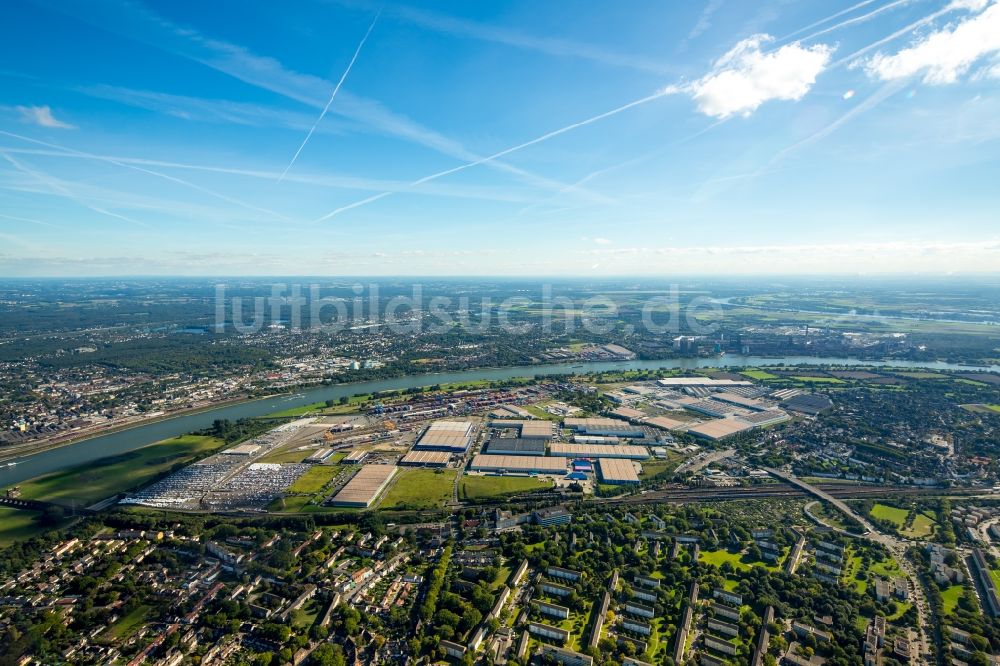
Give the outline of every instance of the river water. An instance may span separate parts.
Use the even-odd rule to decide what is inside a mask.
[[[260,399],[175,417],[88,439],[20,458],[14,467],[0,466],[0,488],[69,467],[81,465],[104,457],[118,455],[158,441],[208,427],[217,419],[236,419],[260,416],[279,411],[346,396],[448,383],[482,380],[498,380],[536,375],[571,374],[620,370],[691,369],[710,367],[750,367],[783,364],[790,365],[887,366],[910,369],[983,371],[1000,372],[1000,366],[966,366],[941,362],[873,361],[845,358],[727,356],[719,358],[674,359],[653,361],[622,361],[575,363],[495,368],[417,375],[340,385],[314,387],[292,395]]]

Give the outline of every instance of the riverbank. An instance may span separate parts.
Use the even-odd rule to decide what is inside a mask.
[[[27,444],[22,447],[8,447],[0,450],[0,463],[4,463],[47,451],[51,451],[62,447],[69,446],[97,438],[146,426],[160,422],[213,410],[228,406],[239,405],[261,400],[288,395],[286,392],[255,397],[248,397],[234,398],[179,410],[136,421],[103,427],[73,436],[63,441],[55,441],[49,440]]]

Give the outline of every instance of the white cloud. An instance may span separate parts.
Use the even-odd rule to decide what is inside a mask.
[[[49,128],[68,129],[76,129],[76,126],[59,120],[55,118],[50,107],[46,105],[42,106],[16,106],[15,108],[21,115],[23,121],[26,122]]]
[[[849,89],[842,95],[842,99],[847,100],[851,99],[855,95],[855,91],[853,89]]]
[[[985,56],[1000,53],[1000,2],[994,2],[982,11],[955,24],[930,33],[910,46],[890,55],[877,53],[864,64],[869,76],[886,81],[902,79],[920,75],[924,83],[935,85],[954,83],[964,76],[977,61]],[[967,2],[953,4],[957,8],[975,10],[982,7],[983,3]]]
[[[819,44],[807,47],[795,42],[770,52],[762,51],[762,45],[773,40],[770,35],[760,34],[743,40],[715,62],[711,72],[691,83],[667,87],[668,92],[689,94],[703,114],[721,119],[737,114],[748,116],[763,103],[774,99],[796,101],[804,97],[828,63],[833,50],[830,46]]]
[[[980,78],[996,79],[1000,81],[1000,62],[998,62],[981,70],[977,75]]]
[[[609,245],[613,242],[612,241],[606,238],[602,238],[598,237],[600,238],[595,238],[594,237],[593,242],[599,245]]]

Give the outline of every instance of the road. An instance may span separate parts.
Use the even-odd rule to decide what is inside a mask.
[[[1000,523],[1000,517],[993,517],[979,523],[976,528],[980,536],[981,541],[988,549],[994,558],[1000,558],[1000,551],[994,543],[989,533],[989,528],[994,525]]]
[[[931,652],[928,637],[934,631],[929,621],[930,613],[925,592],[918,574],[913,564],[907,557],[906,551],[908,545],[905,541],[881,532],[864,517],[858,514],[843,502],[833,497],[824,491],[801,480],[792,474],[771,468],[763,468],[771,475],[797,486],[821,500],[829,503],[862,526],[866,531],[863,537],[880,544],[886,548],[897,562],[906,578],[910,596],[917,611],[918,619],[918,634],[916,644],[916,657],[919,664],[930,664]]]

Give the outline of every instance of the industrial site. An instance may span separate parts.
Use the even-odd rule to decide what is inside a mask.
[[[447,401],[416,398],[390,400],[355,415],[302,417],[286,422],[261,435],[199,461],[123,499],[123,503],[191,510],[258,511],[287,509],[286,494],[299,496],[303,488],[313,489],[308,501],[311,509],[374,509],[398,481],[417,468],[439,471],[433,482],[452,485],[446,504],[460,504],[459,488],[472,476],[480,486],[501,485],[506,478],[533,481],[537,488],[548,487],[592,494],[601,487],[637,487],[645,476],[644,465],[652,462],[658,471],[666,461],[694,455],[702,445],[737,438],[740,434],[792,420],[794,414],[818,414],[832,405],[827,397],[795,389],[773,390],[742,378],[678,377],[626,384],[602,394],[609,405],[604,416],[571,416],[581,410],[551,398],[564,387],[540,385],[507,391],[484,389],[450,392]],[[724,483],[723,475],[705,477],[705,483]]]

